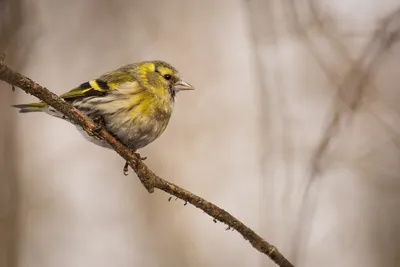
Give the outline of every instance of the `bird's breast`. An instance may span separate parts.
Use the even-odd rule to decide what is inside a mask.
[[[172,112],[172,107],[161,104],[154,105],[154,103],[142,106],[138,106],[129,111],[117,113],[107,118],[107,123],[106,125],[110,132],[115,134],[123,144],[133,149],[138,149],[143,147],[154,141],[156,139],[164,132],[169,122]]]

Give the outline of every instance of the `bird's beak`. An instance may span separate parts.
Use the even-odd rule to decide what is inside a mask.
[[[173,88],[176,92],[186,90],[194,90],[195,88],[193,86],[186,82],[182,80],[178,80],[175,84],[174,82]]]

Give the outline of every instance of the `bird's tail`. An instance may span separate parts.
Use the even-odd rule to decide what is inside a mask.
[[[42,102],[37,102],[35,103],[23,104],[15,105],[12,106],[20,109],[19,112],[22,113],[36,112],[40,112],[43,111],[44,108],[48,106],[46,103]]]

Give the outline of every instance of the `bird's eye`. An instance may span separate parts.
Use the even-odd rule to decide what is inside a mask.
[[[163,79],[167,80],[171,80],[172,76],[168,74],[166,74],[162,76],[165,78]]]

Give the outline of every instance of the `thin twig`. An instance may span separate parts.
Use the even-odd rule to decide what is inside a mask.
[[[230,228],[234,229],[242,235],[244,239],[248,240],[255,249],[271,258],[278,266],[285,267],[293,267],[293,265],[279,252],[277,248],[266,241],[252,230],[226,211],[198,196],[180,187],[161,178],[152,172],[142,161],[139,154],[131,152],[128,148],[123,145],[102,127],[100,131],[97,129],[95,123],[70,104],[66,102],[55,94],[26,77],[8,67],[4,63],[0,62],[0,79],[16,87],[19,87],[27,93],[35,96],[50,105],[63,114],[76,124],[80,125],[89,135],[96,135],[104,140],[125,160],[126,160],[135,172],[145,188],[151,193],[154,192],[154,188],[161,190],[189,203],[205,212],[216,220],[226,224]]]

